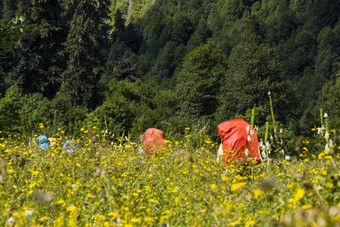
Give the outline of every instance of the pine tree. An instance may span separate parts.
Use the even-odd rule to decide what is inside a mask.
[[[63,69],[63,60],[59,53],[62,48],[61,44],[64,40],[63,21],[61,17],[62,9],[58,1],[54,0],[38,0],[34,1],[28,0],[19,0],[19,15],[24,17],[23,34],[19,41],[19,56],[21,60],[19,67],[19,73],[21,77],[21,84],[24,93],[28,93],[41,92],[45,97],[52,98],[56,93],[60,87],[59,77]]]
[[[100,38],[102,38],[99,26],[103,19],[107,17],[108,13],[108,0],[99,1],[83,0],[72,0],[74,1],[64,0],[68,7],[72,7],[75,9],[70,25],[70,29],[65,43],[66,53],[68,56],[67,68],[62,75],[63,82],[61,89],[61,94],[69,95],[73,99],[73,104],[85,106],[93,109],[96,105],[96,85],[98,81],[101,70],[100,54],[100,50],[97,45]]]
[[[241,42],[232,49],[229,59],[229,63],[230,67],[226,73],[221,89],[221,94],[219,98],[220,104],[219,112],[217,118],[222,119],[231,118],[238,114],[242,114],[255,105],[260,105],[267,106],[268,100],[268,92],[270,91],[274,100],[275,108],[285,108],[283,101],[285,98],[287,87],[290,84],[281,79],[279,68],[280,63],[278,53],[265,42],[264,36],[265,32],[256,18],[250,18],[243,33]]]

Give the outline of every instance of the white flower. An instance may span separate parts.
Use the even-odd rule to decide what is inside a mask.
[[[262,155],[265,160],[267,157],[266,153],[264,152],[266,151],[262,151]]]
[[[14,217],[10,217],[8,220],[7,218],[6,225],[11,226],[13,226],[14,225],[16,221]]]
[[[329,138],[329,133],[327,132],[326,131],[325,136],[326,140],[330,139]]]
[[[328,153],[329,151],[329,145],[327,143],[325,146],[325,153]]]
[[[272,92],[268,91],[268,95],[271,95],[271,93]]]
[[[246,128],[247,134],[249,134],[249,127],[250,129],[249,124]]]
[[[217,163],[218,163],[222,160],[223,154],[223,148],[222,144],[220,144],[217,155]]]
[[[245,152],[245,153],[248,158],[249,152],[249,151],[246,147]]]
[[[27,217],[32,216],[33,212],[33,210],[25,210],[25,217]]]
[[[285,156],[285,160],[289,161],[290,160],[290,156],[286,155],[288,156]]]
[[[264,145],[262,141],[260,141],[259,145],[262,149],[264,146]]]
[[[328,114],[326,113],[324,113],[324,118],[327,118],[328,116]]]
[[[284,150],[282,148],[281,153],[282,154],[284,154]]]
[[[322,127],[321,129],[319,126],[318,131],[317,133],[320,134],[322,133]]]
[[[247,141],[250,142],[251,140],[251,138],[248,134],[247,139]]]

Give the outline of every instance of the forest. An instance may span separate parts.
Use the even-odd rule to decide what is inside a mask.
[[[17,134],[30,137],[39,132],[39,124],[43,123],[51,136],[61,129],[70,135],[77,135],[82,127],[91,124],[119,135],[125,134],[135,138],[149,127],[157,127],[172,135],[183,135],[186,127],[201,129],[217,141],[216,127],[220,122],[235,118],[242,118],[250,122],[252,117],[260,135],[264,135],[266,122],[273,122],[271,130],[277,125],[281,130],[288,145],[294,146],[298,136],[312,137],[311,129],[320,125],[320,114],[329,116],[329,129],[340,129],[340,22],[339,18],[340,4],[338,0],[175,0],[103,0],[99,1],[79,0],[1,0],[0,58],[0,129],[2,137]]]

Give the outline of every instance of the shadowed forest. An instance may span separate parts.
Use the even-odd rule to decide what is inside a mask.
[[[56,1],[1,0],[1,8],[0,129],[4,137],[14,133],[30,136],[37,133],[40,123],[44,123],[51,135],[61,128],[69,134],[77,134],[84,125],[92,124],[120,135],[124,133],[136,137],[150,127],[159,127],[169,134],[183,134],[186,126],[205,130],[213,139],[217,139],[216,128],[219,123],[237,117],[243,118],[250,122],[253,114],[255,125],[260,127],[259,134],[264,134],[264,123],[276,120],[280,128],[284,128],[286,141],[295,141],[298,136],[312,136],[311,128],[320,125],[320,109],[328,114],[331,128],[338,129],[340,125],[340,71],[339,67],[340,45],[340,2],[336,0],[265,0],[261,1],[247,0],[174,0],[170,1],[156,0],[131,1],[119,0],[88,1],[84,0]],[[271,114],[270,101],[274,110]]]

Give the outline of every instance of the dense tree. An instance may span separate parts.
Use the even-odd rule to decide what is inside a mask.
[[[63,21],[61,17],[62,9],[59,1],[51,0],[41,0],[35,1],[23,0],[19,0],[19,6],[18,13],[23,16],[24,20],[23,29],[23,34],[19,41],[19,56],[21,60],[19,67],[19,71],[21,78],[21,84],[24,93],[42,92],[47,98],[52,98],[59,89],[60,81],[60,74],[62,71],[65,63],[63,58],[58,54],[61,50],[61,44],[65,39],[65,35],[63,27]]]
[[[194,27],[192,21],[186,15],[182,13],[179,13],[174,16],[174,19],[172,25],[171,23],[170,36],[170,40],[176,43],[177,45],[182,44],[186,45],[186,44],[189,39],[191,35],[194,31]]]
[[[106,0],[102,1],[86,0],[13,0],[1,0],[1,23],[6,24],[0,28],[0,92],[7,101],[2,100],[7,109],[11,100],[8,94],[13,95],[14,87],[5,92],[12,85],[18,82],[24,93],[20,98],[21,111],[13,113],[17,129],[31,130],[40,119],[58,127],[67,126],[71,131],[80,128],[83,120],[97,118],[101,121],[109,120],[112,127],[140,133],[147,127],[158,125],[182,131],[184,126],[196,121],[201,123],[208,119],[211,125],[227,118],[242,116],[250,119],[253,107],[261,112],[261,123],[268,115],[268,90],[272,96],[276,118],[294,127],[296,133],[308,134],[316,117],[317,108],[323,108],[332,115],[338,116],[332,111],[331,106],[337,107],[337,76],[340,51],[339,43],[340,25],[339,15],[340,5],[338,0],[188,0],[167,1],[163,0]],[[18,5],[17,16],[23,15],[23,35],[15,47],[18,36],[15,31],[20,31],[20,27],[13,26],[12,19]],[[27,116],[32,112],[34,116],[30,121]],[[50,117],[44,119],[43,114]],[[111,11],[108,17],[108,7]]]
[[[21,26],[20,22],[22,19],[21,17],[20,19],[16,19],[11,21],[8,23],[4,24],[0,24],[0,98],[4,94],[7,87],[6,88],[5,77],[6,71],[8,71],[8,69],[12,68],[13,62],[10,61],[15,61],[13,57],[13,47],[18,38],[21,36]]]
[[[334,81],[330,81],[324,85],[322,91],[319,96],[317,101],[317,105],[315,107],[313,112],[315,116],[319,109],[322,108],[324,112],[325,112],[329,115],[331,123],[330,127],[333,129],[339,129],[340,127],[340,73],[340,65],[338,62],[338,70],[336,74],[336,80]]]
[[[191,36],[188,42],[187,48],[188,50],[189,51],[202,44],[206,42],[208,38],[210,38],[212,34],[212,32],[208,27],[205,19],[203,18],[201,18],[195,31]]]
[[[67,37],[67,41],[64,43],[68,57],[67,65],[67,69],[63,72],[62,77],[63,81],[61,89],[60,95],[69,95],[74,105],[80,105],[92,108],[96,107],[96,87],[101,71],[100,52],[97,45],[99,39],[103,37],[99,30],[99,26],[103,19],[106,18],[108,11],[108,1],[73,0],[75,1],[67,1],[69,7],[74,7],[75,10],[70,25],[70,30]]]
[[[326,79],[335,81],[335,73],[338,66],[338,63],[340,59],[340,47],[339,42],[340,34],[336,35],[330,27],[326,27],[321,30],[318,36],[318,53],[316,58],[315,67],[315,73],[321,75]]]
[[[201,117],[202,116],[211,116],[216,110],[218,105],[217,96],[219,93],[220,85],[219,81],[222,77],[226,67],[225,61],[223,55],[216,45],[211,40],[206,43],[196,48],[187,54],[184,59],[182,70],[177,76],[178,85],[177,87],[180,97],[181,112],[185,116]]]
[[[20,102],[22,97],[22,93],[20,88],[16,85],[12,85],[6,92],[5,96],[1,99],[0,100],[0,130],[7,134],[18,132],[19,132],[20,117],[19,112],[21,108],[21,104]]]
[[[220,106],[217,119],[222,119],[231,118],[236,114],[245,113],[250,108],[256,105],[268,106],[268,91],[274,98],[274,105],[277,110],[285,110],[284,103],[288,83],[283,81],[278,70],[279,68],[279,60],[277,52],[267,44],[264,41],[263,31],[260,25],[254,17],[248,24],[243,36],[243,41],[233,48],[229,60],[230,67],[227,72],[222,84],[222,89],[220,95]],[[285,113],[281,112],[281,116]]]
[[[11,20],[15,17],[15,15],[17,8],[18,0],[2,0],[2,6],[1,15],[2,13],[1,22],[0,20],[1,24],[2,22],[6,23]]]

